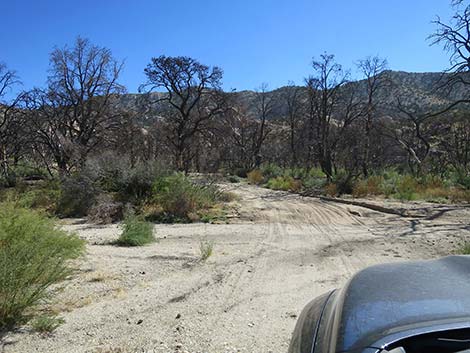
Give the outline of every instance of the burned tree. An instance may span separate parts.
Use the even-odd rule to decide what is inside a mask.
[[[339,103],[340,97],[339,90],[347,81],[347,73],[343,72],[341,65],[335,62],[334,55],[325,54],[321,55],[319,60],[313,60],[312,65],[314,71],[313,75],[306,79],[306,84],[309,97],[309,127],[311,131],[309,144],[313,147],[315,156],[322,170],[326,175],[329,180],[333,175],[333,154],[331,136],[333,117],[335,110]]]
[[[357,64],[365,79],[366,87],[366,100],[363,113],[364,119],[364,135],[362,163],[362,172],[365,178],[369,175],[370,152],[371,136],[373,125],[373,120],[379,103],[377,95],[379,91],[386,83],[386,78],[384,75],[384,71],[387,67],[387,61],[376,56],[374,57],[367,57],[366,59],[360,60]]]
[[[302,94],[301,87],[297,86],[292,82],[288,82],[290,83],[284,88],[282,95],[283,100],[286,105],[287,111],[287,117],[289,128],[289,144],[291,155],[291,166],[296,166],[298,163],[298,138],[297,134],[302,118],[303,113],[303,109]]]
[[[254,101],[256,113],[256,118],[254,126],[252,141],[252,148],[254,160],[254,167],[259,168],[262,162],[262,158],[261,151],[264,143],[270,131],[268,125],[268,120],[272,117],[275,101],[273,93],[268,91],[268,87],[266,83],[263,83],[255,93],[255,101]]]
[[[10,165],[12,160],[17,161],[21,153],[25,151],[27,135],[24,132],[24,124],[23,115],[19,108],[19,104],[23,98],[23,92],[10,99],[6,98],[7,94],[11,92],[14,86],[20,83],[14,71],[8,69],[5,64],[0,63],[0,163],[1,167],[0,174],[8,185],[14,183],[14,177],[11,173]]]
[[[112,109],[112,100],[114,95],[124,92],[124,88],[117,81],[122,68],[122,63],[118,63],[113,57],[109,49],[92,45],[88,40],[78,37],[73,48],[66,47],[54,50],[50,57],[50,73],[47,90],[37,90],[31,93],[30,101],[33,118],[32,122],[37,132],[37,141],[51,153],[61,174],[67,173],[75,167],[82,167],[89,153],[102,143],[105,136],[114,125],[114,113]]]
[[[207,128],[207,124],[224,110],[225,104],[225,98],[221,88],[221,83],[223,72],[220,68],[206,66],[189,57],[173,57],[161,56],[152,59],[144,71],[147,77],[147,82],[139,89],[148,93],[163,88],[167,94],[160,95],[156,100],[152,100],[152,95],[149,94],[151,104],[165,105],[163,113],[167,142],[172,148],[176,168],[181,171],[188,171],[192,160],[196,157],[192,147],[198,134]]]
[[[447,71],[458,73],[470,71],[470,4],[461,8],[461,1],[456,1],[452,4],[456,8],[456,12],[449,23],[444,23],[438,16],[434,23],[437,27],[436,32],[429,37],[432,41],[432,44],[441,44],[450,55],[450,60],[451,66]],[[460,76],[454,76],[464,83],[469,84],[470,82]]]

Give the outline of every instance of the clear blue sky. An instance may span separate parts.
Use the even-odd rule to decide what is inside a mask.
[[[357,59],[376,54],[387,58],[391,69],[420,72],[444,70],[448,64],[448,56],[438,47],[430,47],[426,37],[435,29],[431,22],[437,13],[447,20],[451,15],[449,0],[212,0],[1,0],[2,28],[0,32],[0,59],[19,74],[26,88],[44,85],[47,75],[49,54],[54,47],[73,42],[77,35],[89,38],[93,43],[110,48],[116,58],[126,60],[121,82],[133,93],[144,80],[143,70],[151,57],[163,54],[171,56],[184,55],[193,57],[208,65],[218,65],[224,69],[224,88],[253,89],[266,81],[271,89],[284,85],[290,80],[300,84],[309,73],[311,58],[325,51],[336,55],[338,61],[346,67],[352,67]]]

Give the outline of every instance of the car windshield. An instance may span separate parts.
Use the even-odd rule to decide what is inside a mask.
[[[437,332],[415,336],[399,341],[387,348],[384,352],[395,353],[470,353],[470,330],[466,329],[464,330],[454,330],[442,332]]]

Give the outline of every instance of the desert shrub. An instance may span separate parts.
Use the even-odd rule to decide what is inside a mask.
[[[84,242],[76,236],[70,235],[56,227],[53,220],[45,217],[42,213],[18,207],[10,203],[2,203],[0,209],[0,330],[9,329],[30,319],[34,313],[34,308],[48,298],[50,294],[49,287],[54,284],[65,279],[72,272],[67,261],[79,256],[84,251]]]
[[[151,196],[154,180],[158,177],[167,174],[167,170],[158,163],[153,161],[131,163],[129,156],[119,156],[110,152],[88,160],[85,169],[84,174],[88,176],[103,190],[107,192],[117,193],[121,201],[126,201],[139,202]]]
[[[434,202],[444,202],[449,198],[451,189],[447,188],[439,187],[435,187],[433,188],[427,188],[420,192],[417,197],[424,200]]]
[[[470,255],[470,243],[468,242],[466,242],[458,249],[458,253],[464,255]]]
[[[41,167],[25,161],[25,162],[12,167],[12,171],[15,176],[27,180],[34,180],[45,179],[49,177],[49,174],[45,168]]]
[[[153,224],[144,220],[138,216],[132,215],[128,215],[124,220],[122,226],[123,230],[120,236],[116,242],[117,245],[124,246],[142,246],[154,242],[155,240],[153,233]]]
[[[444,186],[444,180],[440,177],[436,175],[430,174],[426,174],[428,175],[423,176],[419,179],[419,183],[422,188],[425,189],[436,189],[443,188]]]
[[[362,197],[370,195],[380,195],[382,192],[382,186],[384,181],[383,177],[379,176],[371,176],[367,179],[357,180],[354,184],[352,194],[355,197]]]
[[[89,221],[98,224],[109,224],[114,223],[120,221],[124,218],[125,208],[124,203],[120,202],[114,201],[111,195],[107,194],[103,194],[98,196],[95,203],[88,212],[88,217]]]
[[[322,168],[314,167],[309,169],[307,175],[311,177],[320,178],[326,178],[326,177],[325,173],[320,169]]]
[[[92,180],[87,176],[83,174],[77,174],[63,179],[60,188],[60,197],[57,203],[57,214],[62,217],[85,217],[94,203],[98,192]]]
[[[190,221],[190,215],[196,213],[202,209],[208,209],[218,202],[230,200],[232,195],[220,191],[216,186],[209,184],[209,185],[193,183],[188,177],[181,173],[176,173],[170,176],[158,178],[155,182],[153,188],[153,192],[152,203],[160,206],[161,213],[154,215],[153,220],[167,222]]]
[[[300,180],[296,180],[292,177],[286,177],[280,176],[268,180],[267,187],[271,189],[276,190],[290,191],[297,192],[301,190],[302,184]]]
[[[249,171],[245,168],[237,168],[233,170],[233,173],[234,175],[239,177],[240,178],[246,178]]]
[[[201,239],[199,248],[200,250],[200,259],[203,261],[205,261],[212,255],[213,251],[213,247],[214,245],[213,241],[203,240],[202,241]]]
[[[326,178],[322,178],[314,177],[307,175],[306,177],[302,179],[302,184],[303,188],[308,190],[312,190],[316,189],[319,190],[324,188],[326,183]]]
[[[48,315],[44,314],[37,317],[31,321],[31,326],[36,332],[41,333],[51,333],[54,331],[61,325],[65,322],[64,319],[59,317],[55,315]]]
[[[351,175],[349,174],[344,170],[338,170],[334,175],[332,179],[332,183],[336,185],[336,191],[338,195],[347,194],[351,194],[353,190],[353,185],[354,181]]]
[[[239,177],[235,175],[229,175],[227,178],[228,182],[233,183],[239,183],[240,181]]]
[[[397,191],[396,196],[398,199],[405,200],[414,200],[417,198],[417,194],[419,190],[419,185],[418,181],[412,176],[410,175],[406,175],[401,178],[397,185]]]
[[[300,179],[298,180],[305,178],[308,174],[308,170],[305,168],[296,167],[292,168],[288,168],[284,170],[283,171],[282,175],[286,177],[289,176],[295,179]]]
[[[383,193],[386,197],[390,197],[397,192],[397,186],[400,181],[402,177],[397,171],[393,170],[384,170],[380,176],[382,177],[382,181],[380,187],[382,195]]]
[[[0,201],[12,202],[20,207],[39,209],[47,212],[51,214],[55,213],[58,201],[60,197],[60,187],[57,181],[44,181],[31,186],[25,185],[27,184],[18,183],[16,187],[3,190],[0,195]]]
[[[268,180],[270,179],[279,177],[284,175],[284,170],[275,164],[271,163],[262,166],[260,169],[262,175],[264,180]]]
[[[451,175],[451,179],[453,184],[457,186],[459,186],[465,189],[470,190],[470,174],[464,170],[455,170]]]
[[[334,197],[338,195],[338,192],[336,184],[332,183],[329,183],[325,185],[325,194],[328,196]]]
[[[257,185],[259,185],[263,183],[264,179],[263,175],[261,171],[257,169],[253,170],[248,173],[247,174],[247,178],[249,182],[249,183]]]
[[[457,188],[451,188],[448,195],[448,199],[449,199],[453,202],[463,202],[470,203],[470,190]]]
[[[267,185],[268,188],[275,190],[281,190],[288,191],[290,188],[289,178],[285,178],[280,176],[278,177],[272,178],[268,180]]]

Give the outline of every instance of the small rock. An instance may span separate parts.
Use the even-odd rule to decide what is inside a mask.
[[[181,314],[179,313],[178,313],[175,318],[176,319],[177,319],[181,318]]]
[[[140,325],[143,321],[144,320],[140,319],[135,323],[138,325]]]

